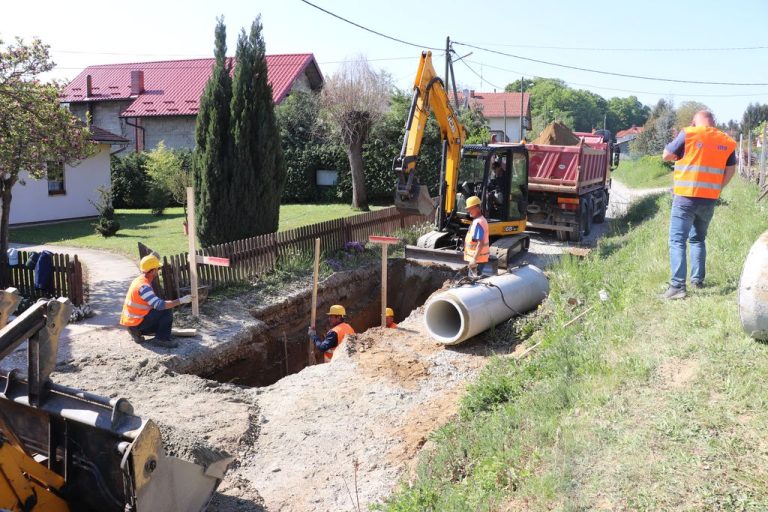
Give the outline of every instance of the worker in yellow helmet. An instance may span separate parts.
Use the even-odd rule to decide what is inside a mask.
[[[464,246],[464,259],[468,264],[470,276],[476,276],[482,274],[490,274],[491,268],[489,262],[490,256],[489,229],[487,221],[482,213],[481,206],[481,199],[476,196],[470,196],[466,202],[466,211],[473,220],[466,234]]]
[[[309,327],[308,334],[315,347],[324,354],[324,362],[327,363],[331,362],[335,349],[344,342],[347,335],[355,333],[354,329],[345,321],[346,312],[344,306],[340,305],[332,305],[327,314],[329,324],[331,328],[323,339],[317,337],[315,325]]]
[[[141,274],[132,282],[126,295],[120,320],[120,324],[126,327],[134,340],[138,343],[144,342],[144,335],[155,335],[148,342],[164,348],[174,348],[179,345],[171,337],[173,314],[170,310],[183,304],[189,304],[192,300],[191,294],[174,300],[162,300],[155,294],[151,284],[158,274],[158,270],[161,266],[158,258],[154,255],[147,255],[140,261],[140,268]]]
[[[394,321],[394,312],[392,308],[387,307],[386,310],[386,327],[395,329],[399,327],[398,326]]]

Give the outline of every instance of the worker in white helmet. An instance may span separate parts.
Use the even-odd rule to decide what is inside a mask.
[[[346,313],[345,308],[341,305],[332,305],[327,314],[330,329],[322,340],[317,335],[315,326],[309,326],[308,335],[319,351],[323,352],[325,364],[331,362],[335,350],[345,339],[348,334],[355,334],[354,329],[345,320]]]

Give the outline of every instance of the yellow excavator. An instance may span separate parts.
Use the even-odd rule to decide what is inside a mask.
[[[436,229],[420,237],[416,246],[406,246],[406,258],[458,265],[462,264],[464,236],[471,222],[466,210],[466,200],[473,195],[482,199],[482,210],[489,224],[492,260],[496,261],[499,267],[508,268],[516,256],[527,251],[530,239],[525,233],[526,223],[528,172],[528,154],[524,144],[465,144],[466,132],[450,102],[444,83],[437,75],[432,63],[431,52],[422,52],[413,87],[413,96],[405,128],[405,134],[400,155],[395,158],[393,168],[398,177],[394,205],[404,214],[434,215]],[[426,185],[420,183],[415,174],[424,132],[430,111],[434,113],[440,129],[442,145],[442,157],[437,199],[432,198]]]

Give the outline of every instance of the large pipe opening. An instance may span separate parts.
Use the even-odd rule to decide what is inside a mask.
[[[432,337],[446,344],[452,344],[459,340],[464,330],[465,321],[460,308],[456,303],[449,299],[439,299],[431,302],[427,305],[425,313],[425,323],[428,331]]]

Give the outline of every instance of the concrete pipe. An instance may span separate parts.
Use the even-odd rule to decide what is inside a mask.
[[[434,295],[428,302],[425,309],[424,322],[429,335],[438,342],[448,345],[458,344],[486,330],[507,320],[513,316],[533,309],[547,296],[549,289],[548,280],[540,269],[532,265],[527,265],[513,270],[508,273],[483,279],[473,284],[460,286]]]
[[[740,316],[743,328],[754,339],[768,341],[768,231],[765,231],[752,246],[745,262],[740,280],[738,298]]]

